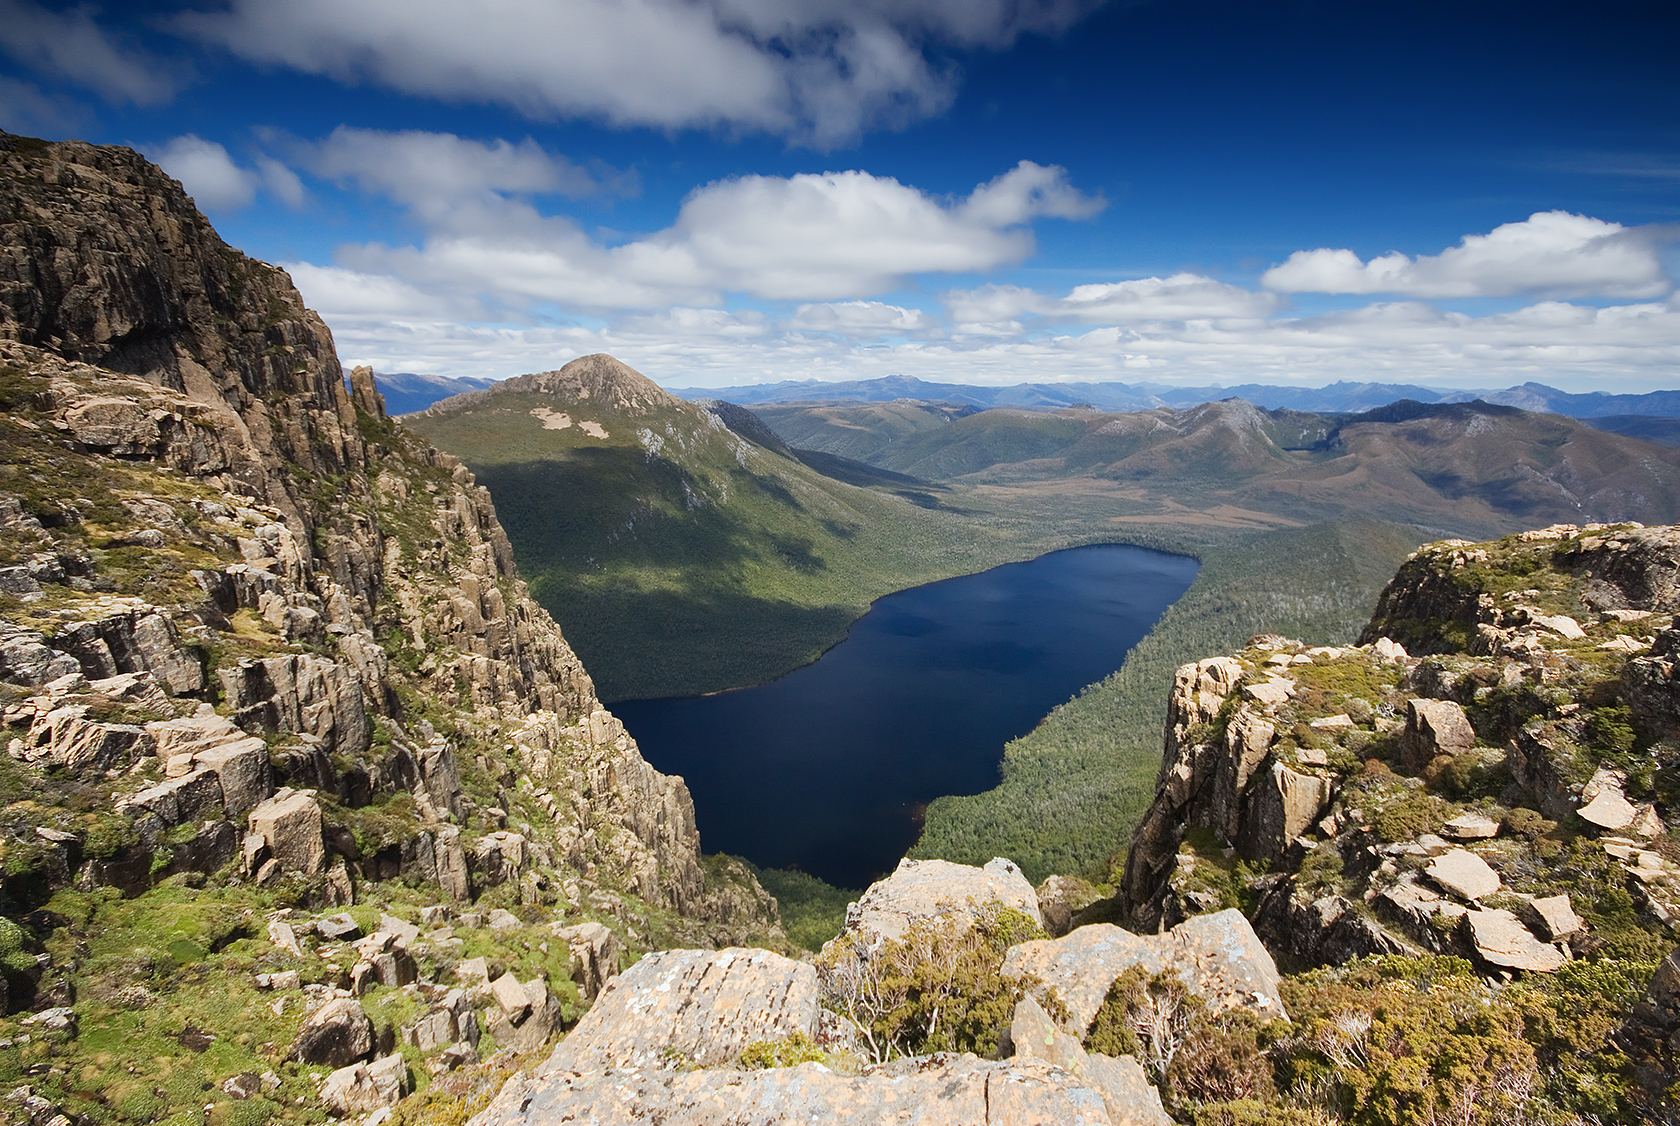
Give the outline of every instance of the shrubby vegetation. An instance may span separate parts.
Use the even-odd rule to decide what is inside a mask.
[[[859,941],[832,951],[818,962],[826,1006],[852,1023],[870,1063],[940,1051],[996,1052],[1000,1030],[1006,1026],[1014,1005],[1037,979],[1003,975],[1004,953],[1016,943],[1046,937],[1036,920],[1019,911],[994,903],[980,906],[972,918],[947,915],[913,921],[902,938],[885,940],[874,946]]]

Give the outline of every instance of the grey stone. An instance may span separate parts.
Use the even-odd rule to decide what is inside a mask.
[[[969,918],[984,905],[995,902],[1023,912],[1042,926],[1042,918],[1034,889],[1012,862],[996,857],[981,868],[937,860],[901,860],[893,874],[871,885],[859,900],[848,906],[844,927],[835,942],[902,938],[914,920],[947,917],[959,920]]]
[[[1441,832],[1443,836],[1460,841],[1469,840],[1490,839],[1497,835],[1499,828],[1499,822],[1481,814],[1473,813],[1464,813],[1455,817],[1443,826]]]
[[[409,1090],[406,1063],[400,1054],[393,1054],[369,1063],[358,1063],[338,1069],[329,1074],[322,1086],[320,1097],[323,1104],[342,1115],[362,1114],[395,1105]]]
[[[570,977],[586,1000],[593,1000],[601,992],[607,981],[620,972],[622,967],[622,953],[616,938],[610,930],[600,923],[591,921],[568,927],[553,928],[551,933],[567,944],[571,957]]]
[[[1038,1061],[1061,1068],[1079,1077],[1101,1094],[1111,1123],[1141,1126],[1171,1126],[1172,1120],[1165,1112],[1158,1093],[1149,1083],[1140,1065],[1130,1056],[1115,1058],[1086,1052],[1078,1038],[1058,1028],[1037,1001],[1029,996],[1016,1003],[1009,1030],[1016,1059]]]
[[[658,1122],[665,1126],[782,1126],[794,1122],[858,1126],[902,1123],[917,1126],[977,1126],[982,1123],[1017,1126],[1113,1126],[1100,1093],[1062,1068],[1030,1061],[987,1062],[970,1055],[938,1055],[900,1061],[848,1077],[815,1063],[761,1071],[645,1069],[580,1074],[546,1064],[537,1077],[512,1079],[470,1126],[524,1126],[575,1121],[610,1126]]]
[[[331,942],[339,942],[352,941],[360,938],[361,934],[359,925],[347,911],[322,918],[315,923],[315,928],[322,938]]]
[[[1602,829],[1623,830],[1633,824],[1638,812],[1625,796],[1621,777],[1612,771],[1601,769],[1582,791],[1583,803],[1575,812],[1583,820]]]
[[[378,930],[390,934],[397,945],[406,946],[412,945],[418,938],[420,933],[419,927],[390,915],[381,913],[378,923]]]
[[[815,1039],[820,1025],[820,989],[815,968],[764,950],[732,948],[719,951],[673,950],[650,953],[612,981],[555,1052],[547,1067],[584,1071],[608,1067],[660,1067],[677,1058],[701,1067],[715,1067],[734,1059],[752,1041],[785,1039],[797,1031]]]

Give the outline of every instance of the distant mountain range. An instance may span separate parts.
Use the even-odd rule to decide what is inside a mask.
[[[668,389],[674,396],[691,401],[713,399],[749,406],[805,402],[854,402],[889,403],[898,400],[951,404],[976,410],[999,408],[1054,410],[1084,406],[1108,412],[1149,410],[1163,406],[1184,410],[1209,402],[1239,398],[1260,407],[1323,413],[1363,413],[1404,399],[1427,404],[1481,401],[1541,413],[1560,414],[1593,422],[1597,428],[1669,444],[1680,444],[1680,426],[1647,421],[1651,419],[1680,419],[1680,389],[1634,395],[1574,394],[1533,382],[1503,389],[1469,390],[1431,388],[1408,384],[1339,382],[1315,389],[1251,383],[1232,386],[1179,387],[1144,383],[1027,383],[996,387],[931,382],[901,375],[876,379],[844,382],[793,381],[732,387]],[[490,388],[495,381],[405,373],[376,373],[376,380],[392,414],[414,413],[453,395]]]
[[[1324,387],[1307,388],[1260,384],[1226,386],[1182,387],[1142,383],[1024,383],[1003,387],[934,383],[902,375],[869,380],[840,382],[795,381],[722,388],[673,388],[671,393],[687,399],[718,398],[749,406],[772,403],[839,401],[888,402],[899,399],[952,403],[980,408],[1057,409],[1084,405],[1108,412],[1146,410],[1164,406],[1183,410],[1208,402],[1237,398],[1268,409],[1284,408],[1319,413],[1358,413],[1404,400],[1426,403],[1484,401],[1540,413],[1554,413],[1582,419],[1615,416],[1680,417],[1680,391],[1658,391],[1640,395],[1572,394],[1535,382],[1499,390],[1447,390],[1404,384],[1338,382]]]

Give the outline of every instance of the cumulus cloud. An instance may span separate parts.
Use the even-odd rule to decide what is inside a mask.
[[[114,39],[94,22],[94,9],[82,6],[58,13],[21,0],[0,0],[0,47],[18,61],[40,73],[52,75],[94,91],[110,102],[147,106],[165,103],[173,97],[182,77],[179,67],[162,65],[130,45]]]
[[[1352,294],[1392,294],[1417,297],[1452,298],[1535,294],[1637,298],[1660,296],[1673,288],[1660,263],[1660,245],[1673,239],[1672,232],[1635,228],[1561,211],[1537,212],[1525,221],[1503,224],[1486,235],[1466,235],[1459,245],[1434,256],[1409,257],[1396,251],[1364,262],[1352,250],[1324,248],[1297,252],[1262,276],[1262,284],[1277,291]]]
[[[223,145],[187,133],[159,146],[149,146],[144,151],[166,172],[179,181],[201,209],[212,210],[236,210],[252,203],[260,187],[290,207],[300,207],[306,195],[301,179],[285,165],[267,156],[258,156],[255,170],[237,164]]]
[[[822,146],[848,141],[868,127],[901,125],[943,111],[954,97],[956,74],[927,58],[927,47],[1003,49],[1024,34],[1062,32],[1103,0],[856,0],[504,0],[492,5],[464,5],[451,0],[234,0],[226,11],[188,13],[177,20],[181,31],[255,61],[279,64],[346,82],[371,82],[410,94],[503,104],[537,119],[584,117],[623,126],[708,127],[767,132]]]
[[[956,321],[977,324],[1008,322],[1024,314],[1088,323],[1131,323],[1145,321],[1181,321],[1206,318],[1261,317],[1275,312],[1282,302],[1275,294],[1252,291],[1200,275],[1181,273],[1165,278],[1156,277],[1078,286],[1060,298],[1017,286],[991,285],[968,291],[947,292],[944,303]]]
[[[1064,169],[1025,161],[957,201],[943,201],[893,179],[852,171],[782,177],[746,176],[706,184],[689,194],[669,228],[617,246],[603,245],[566,217],[541,214],[532,201],[538,194],[592,191],[604,183],[532,143],[485,145],[445,135],[340,130],[310,152],[311,168],[398,199],[428,228],[421,246],[367,245],[340,247],[338,264],[361,273],[388,275],[424,291],[479,293],[517,309],[548,303],[584,310],[649,310],[672,305],[718,306],[727,292],[768,299],[815,302],[857,299],[903,287],[918,274],[983,270],[1022,260],[1035,249],[1030,223],[1043,217],[1081,217],[1094,214],[1104,203],[1073,188]]]

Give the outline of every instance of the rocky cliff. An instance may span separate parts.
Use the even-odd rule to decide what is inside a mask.
[[[692,804],[682,780],[655,772],[608,710],[553,620],[530,599],[487,493],[464,467],[388,419],[368,368],[343,376],[328,331],[281,271],[226,246],[175,182],[130,150],[0,137],[0,448],[0,722],[4,722],[4,914],[29,921],[15,943],[85,942],[60,909],[62,895],[109,888],[142,901],[182,881],[254,890],[265,907],[352,905],[386,879],[422,889],[475,919],[473,901],[527,912],[520,926],[570,914],[606,919],[631,944],[680,935],[704,944],[778,935],[774,904],[738,864],[702,866]],[[14,1010],[76,987],[75,970],[8,972]]]
[[[1288,967],[1341,966],[1370,954],[1463,958],[1492,982],[1528,975],[1525,996],[1566,997],[1603,1045],[1585,1050],[1601,1081],[1614,1074],[1646,1111],[1663,1104],[1675,1063],[1653,1028],[1675,1024],[1672,999],[1654,982],[1662,1003],[1633,1004],[1680,923],[1680,859],[1671,842],[1680,790],[1680,696],[1676,695],[1676,655],[1680,653],[1680,530],[1629,525],[1555,526],[1489,543],[1443,542],[1420,548],[1399,570],[1356,646],[1307,648],[1277,636],[1256,637],[1241,653],[1202,660],[1177,670],[1155,800],[1132,838],[1122,889],[1111,908],[1121,921],[1143,932],[1176,925],[1203,912],[1241,906],[1278,959]]]

